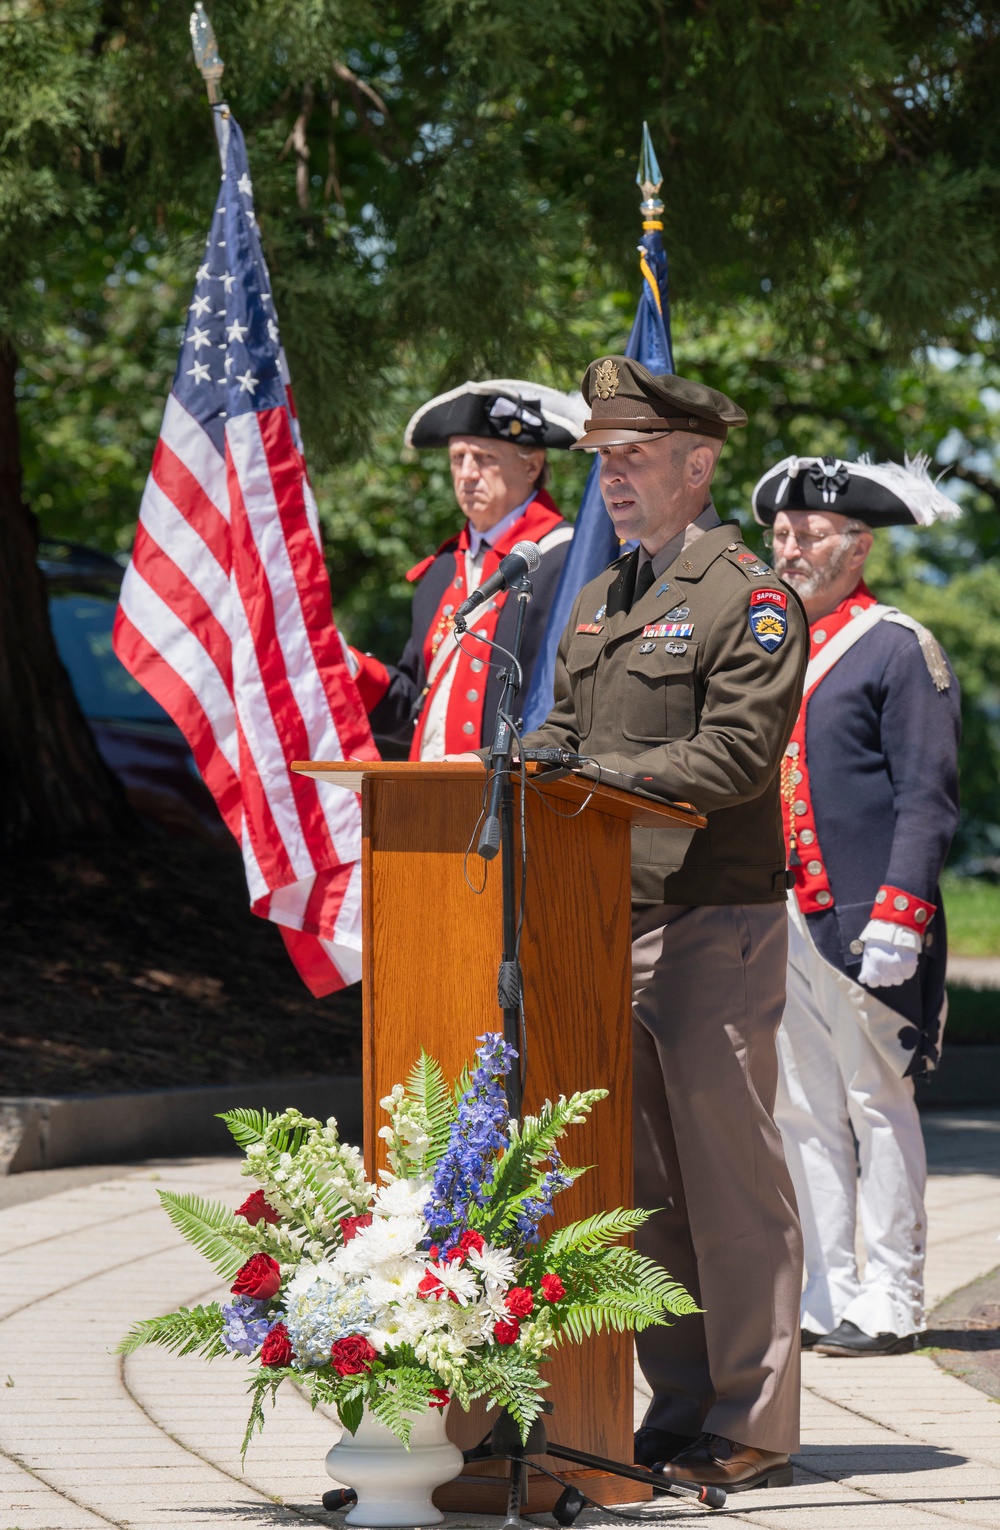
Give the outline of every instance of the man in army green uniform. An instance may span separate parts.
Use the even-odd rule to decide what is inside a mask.
[[[578,446],[600,452],[602,493],[619,537],[640,544],[582,590],[558,649],[553,711],[525,746],[560,745],[590,758],[585,774],[651,797],[690,802],[709,819],[704,831],[636,830],[633,841],[633,969],[636,1204],[657,1209],[636,1242],[688,1288],[705,1312],[638,1335],[638,1357],[654,1397],[636,1439],[637,1460],[664,1462],[668,1478],[735,1488],[790,1482],[789,1452],[798,1446],[801,1244],[794,1197],[773,1115],[777,1078],[775,1038],[785,1002],[786,876],[779,793],[780,760],[796,717],[808,650],[807,623],[798,599],[743,543],[737,523],[721,524],[710,500],[711,479],[729,427],[746,424],[745,413],[721,393],[675,376],[656,376],[624,357],[605,357],[589,366],[582,388],[592,416]]]

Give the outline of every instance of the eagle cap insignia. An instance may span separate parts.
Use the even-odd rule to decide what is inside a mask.
[[[610,359],[606,359],[598,364],[595,371],[595,385],[597,394],[600,399],[605,400],[612,398],[616,395],[619,384],[619,369],[616,363]]]

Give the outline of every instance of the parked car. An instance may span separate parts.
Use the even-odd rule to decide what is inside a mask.
[[[234,844],[199,773],[183,735],[159,705],[126,670],[112,651],[112,630],[123,568],[111,554],[71,542],[42,540],[37,559],[48,586],[50,619],[57,649],[103,759],[122,783],[130,803],[139,816],[171,835],[188,835],[229,847]]]

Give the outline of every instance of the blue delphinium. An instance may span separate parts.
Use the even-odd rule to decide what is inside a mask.
[[[260,1347],[272,1326],[266,1315],[268,1303],[264,1301],[257,1301],[247,1297],[237,1297],[233,1302],[223,1304],[221,1309],[226,1323],[221,1335],[222,1342],[229,1352],[250,1356]]]
[[[562,1160],[554,1146],[548,1158],[552,1166],[541,1179],[535,1196],[525,1198],[515,1219],[515,1225],[523,1248],[531,1246],[540,1242],[539,1225],[544,1218],[552,1213],[554,1196],[573,1183],[573,1178],[562,1171]]]
[[[486,1205],[497,1153],[508,1145],[506,1130],[509,1118],[504,1086],[505,1075],[517,1055],[498,1032],[480,1036],[469,1090],[462,1096],[446,1150],[436,1165],[431,1195],[424,1212],[433,1239],[445,1254],[457,1243],[467,1224],[470,1207]]]

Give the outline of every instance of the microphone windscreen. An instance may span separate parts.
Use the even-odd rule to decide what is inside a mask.
[[[538,545],[528,540],[517,543],[511,550],[512,554],[523,558],[528,572],[534,571],[540,564],[541,556]]]

